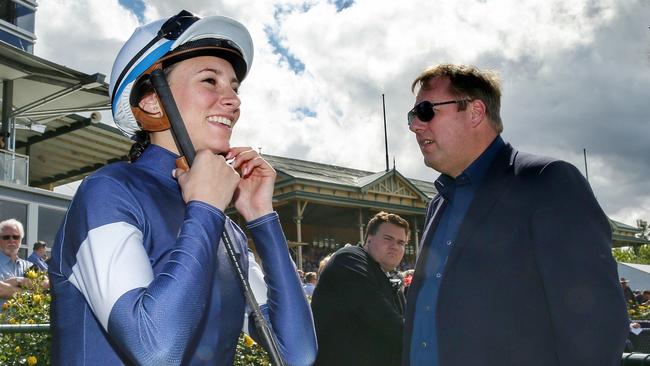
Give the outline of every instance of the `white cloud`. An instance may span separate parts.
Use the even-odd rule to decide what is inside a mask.
[[[381,94],[385,93],[391,161],[395,155],[398,169],[407,176],[431,180],[438,174],[424,167],[419,150],[406,126],[405,115],[414,101],[409,89],[412,79],[427,65],[440,62],[463,62],[498,70],[504,83],[503,112],[506,139],[523,150],[554,156],[570,161],[582,170],[582,148],[588,148],[590,180],[605,212],[628,223],[636,217],[650,218],[650,194],[646,189],[650,177],[647,87],[650,81],[650,33],[647,28],[650,5],[647,0],[503,1],[460,0],[417,1],[359,0],[340,12],[328,1],[188,0],[181,6],[202,15],[222,14],[236,18],[248,26],[255,42],[255,59],[251,73],[241,88],[242,116],[234,134],[233,143],[261,147],[267,153],[376,171],[385,168]],[[137,24],[137,19],[118,5],[116,0],[41,1],[37,15],[37,54],[86,72],[108,72],[117,50]],[[267,41],[267,29],[279,37],[281,45],[304,64],[305,70],[297,75]],[[178,13],[178,1],[148,1],[144,17],[149,20]],[[316,117],[306,117],[294,111],[304,107],[316,113]]]
[[[108,76],[112,62],[119,48],[129,36],[138,24],[135,15],[119,5],[117,0],[87,0],[79,1],[57,0],[49,0],[38,5],[36,16],[36,33],[38,38],[35,47],[36,55],[83,72],[90,73],[100,72]]]

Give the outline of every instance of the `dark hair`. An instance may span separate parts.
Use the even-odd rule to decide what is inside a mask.
[[[46,247],[46,242],[39,240],[40,241],[36,241],[33,245],[33,251],[39,250],[40,249]]]
[[[323,270],[324,270],[328,263],[334,253],[331,253],[326,256],[319,262],[319,266],[317,271],[317,275],[320,276]]]
[[[473,66],[449,64],[441,64],[428,67],[413,81],[411,88],[413,92],[417,86],[427,91],[429,81],[435,78],[442,77],[448,77],[451,83],[449,92],[458,98],[480,99],[486,106],[486,113],[491,124],[498,134],[503,131],[503,124],[500,115],[500,107],[501,89],[500,82],[496,73],[492,71],[487,71],[481,70]],[[458,110],[465,110],[467,107],[467,102],[462,103],[458,103]]]
[[[135,142],[131,147],[128,156],[131,163],[135,162],[142,154],[146,148],[150,143],[150,137],[148,132],[143,130],[138,130],[132,138]]]
[[[398,215],[381,211],[368,221],[366,233],[364,239],[364,244],[367,239],[369,235],[375,235],[377,232],[381,224],[385,223],[389,223],[400,227],[404,229],[408,238],[410,234],[409,223],[404,219]]]
[[[309,283],[310,282],[314,280],[316,280],[317,276],[318,275],[314,272],[307,272],[305,275],[305,282]]]

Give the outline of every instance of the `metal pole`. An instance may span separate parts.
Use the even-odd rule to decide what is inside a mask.
[[[303,211],[304,209],[301,210],[301,201],[297,199],[296,206],[296,229],[297,241],[299,244],[297,249],[297,266],[299,270],[303,270],[302,263],[303,265],[302,251],[302,247],[300,243],[302,243],[302,239],[301,224]]]
[[[587,149],[583,148],[584,161],[585,169],[585,173],[586,179],[588,182],[588,174],[587,159],[586,150]]]
[[[5,149],[10,150],[9,141],[10,131],[9,131],[12,112],[13,96],[13,80],[3,80],[2,105],[2,116],[0,137],[4,143]],[[12,134],[16,131],[12,131],[11,134]]]
[[[382,94],[383,117],[384,125],[385,145],[385,151],[386,157],[385,155],[386,163],[386,167],[385,169],[387,173],[389,170],[389,155],[388,151],[387,130],[386,118],[385,105],[385,101],[384,94]]]
[[[364,242],[364,230],[363,215],[362,208],[359,208],[358,213],[358,220],[359,234],[360,238],[359,241],[362,245],[366,244]]]

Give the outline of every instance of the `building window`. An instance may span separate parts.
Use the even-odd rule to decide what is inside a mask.
[[[0,30],[0,41],[2,41],[29,53],[33,53],[33,43],[23,38],[7,32],[1,29]]]
[[[46,241],[48,250],[51,248],[59,228],[65,216],[66,211],[62,209],[51,208],[43,206],[39,206],[38,213],[38,233],[37,240]]]
[[[7,32],[1,29],[0,30],[0,41],[4,42],[20,49],[26,52],[33,54],[33,43],[28,40],[23,38]]]
[[[5,21],[31,33],[34,33],[35,27],[35,9],[10,0],[0,0],[0,19]]]
[[[20,28],[28,31],[31,33],[35,33],[35,10],[22,5],[16,4],[16,13],[15,24]]]
[[[33,47],[35,38],[34,34],[35,28],[35,16],[36,10],[35,6],[30,3],[20,0],[0,0],[0,40],[29,53],[33,53]]]

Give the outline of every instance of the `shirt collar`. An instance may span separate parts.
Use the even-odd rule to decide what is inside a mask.
[[[466,175],[471,183],[475,186],[479,185],[489,167],[498,153],[505,145],[505,143],[499,134],[492,142],[484,151],[461,175]]]
[[[455,187],[470,184],[475,187],[479,185],[490,165],[498,153],[505,145],[505,143],[499,134],[497,136],[478,158],[476,159],[455,179],[450,176],[442,173],[434,183],[437,190],[445,199],[449,200],[453,194]]]
[[[172,177],[172,170],[176,167],[175,163],[178,155],[160,146],[151,143],[145,150],[140,157],[136,160],[134,164],[144,169],[154,172],[160,177],[160,182],[170,189],[177,190],[179,187],[176,179]]]
[[[0,253],[0,264],[13,263],[14,263],[10,257],[1,252]]]
[[[136,161],[135,164],[141,165],[149,169],[150,169],[166,173],[171,177],[171,172],[175,167],[175,162],[178,157],[178,155],[160,146],[154,144],[150,144]]]

